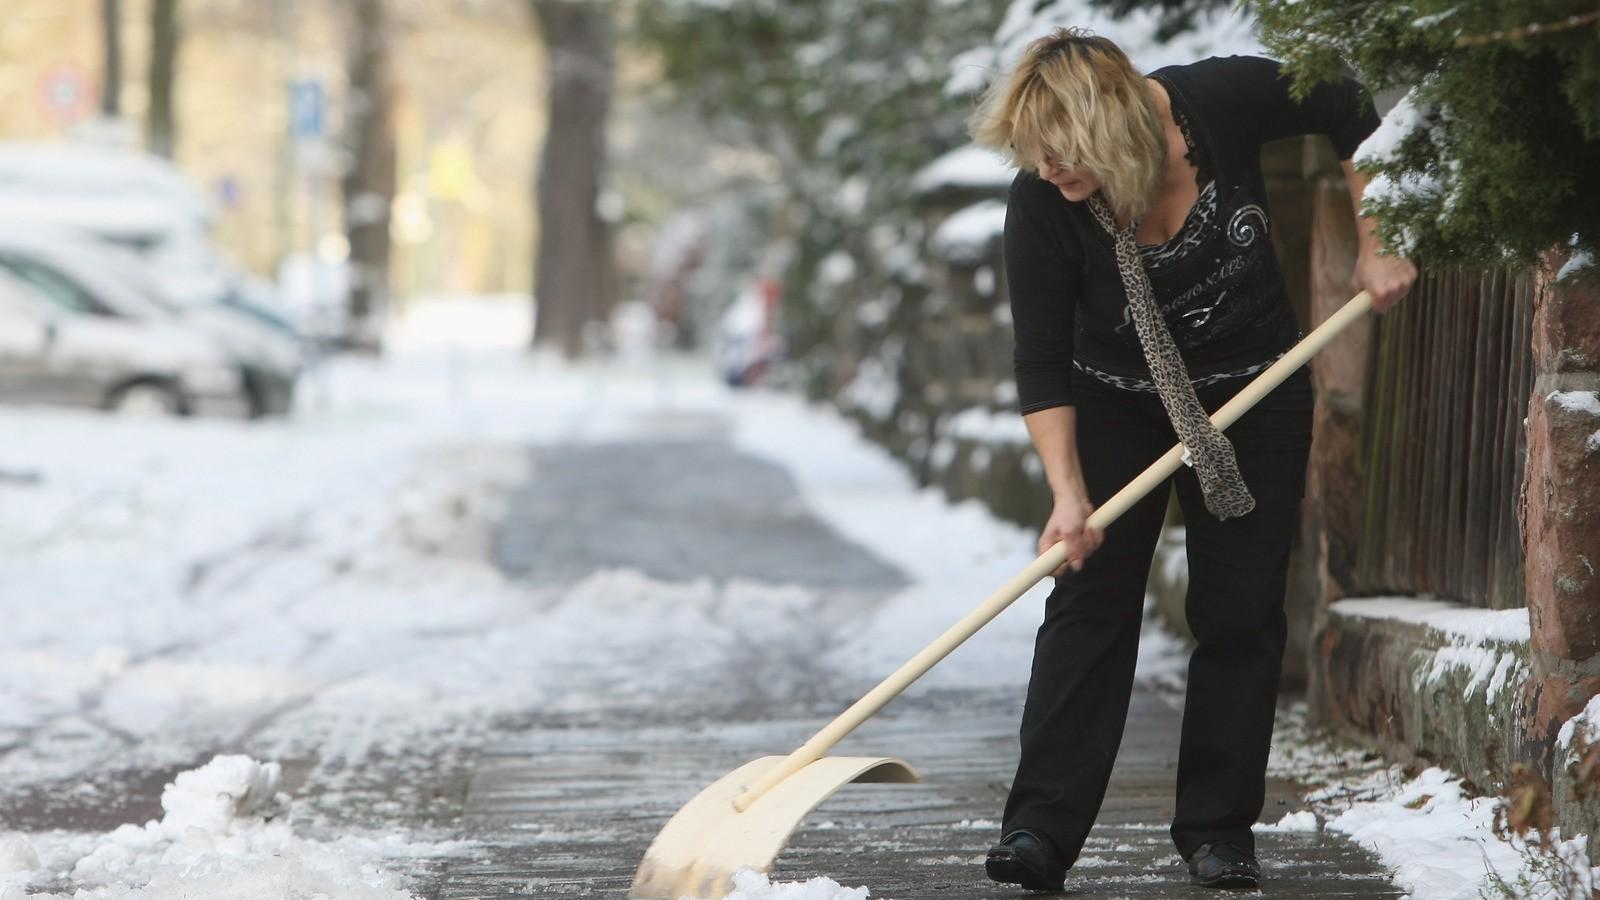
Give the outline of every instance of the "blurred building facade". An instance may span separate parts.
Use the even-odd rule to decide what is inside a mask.
[[[439,3],[426,0],[391,0],[393,95],[399,185],[393,205],[394,256],[391,278],[396,294],[525,292],[532,284],[532,172],[545,127],[542,49],[523,2],[503,0]],[[286,257],[310,252],[337,263],[343,255],[338,151],[310,152],[291,138],[290,84],[315,81],[327,97],[323,132],[336,140],[347,97],[343,64],[349,32],[342,5],[308,0],[180,0],[174,159],[215,201],[217,241],[248,269],[272,276]],[[119,96],[124,128],[97,123],[104,57],[102,0],[10,0],[0,23],[0,138],[14,141],[116,135],[141,143],[148,102],[151,0],[120,0],[122,75]]]

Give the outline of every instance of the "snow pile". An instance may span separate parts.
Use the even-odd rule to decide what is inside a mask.
[[[159,824],[161,832],[170,839],[179,839],[192,828],[224,834],[235,825],[272,815],[283,798],[278,792],[282,768],[276,763],[263,764],[242,755],[221,755],[202,768],[181,773],[164,788],[161,799],[164,816]]]
[[[218,756],[205,766],[179,774],[162,794],[163,817],[140,826],[127,824],[105,835],[90,835],[62,860],[44,858],[21,834],[0,839],[0,886],[0,899],[19,900],[24,896],[57,900],[183,900],[197,896],[249,900],[320,898],[327,900],[412,900],[403,877],[382,865],[387,858],[429,856],[464,845],[417,846],[394,840],[345,836],[327,843],[296,836],[287,820],[288,797],[278,792],[280,767],[241,756]],[[48,881],[58,870],[67,871],[78,889],[72,894],[22,893],[30,879]]]
[[[1305,797],[1313,810],[1287,816],[1275,825],[1257,827],[1257,832],[1314,828],[1318,818],[1326,830],[1344,833],[1378,855],[1384,865],[1394,870],[1396,882],[1417,898],[1432,900],[1478,900],[1482,897],[1510,896],[1567,900],[1539,883],[1548,873],[1548,852],[1517,839],[1503,841],[1494,834],[1494,816],[1502,801],[1494,797],[1472,797],[1456,775],[1437,767],[1409,779],[1399,766],[1389,766],[1376,754],[1331,744],[1308,732],[1306,707],[1302,702],[1278,714],[1269,766],[1270,775],[1320,785]],[[1558,835],[1555,849],[1583,876],[1590,870],[1582,851],[1583,837],[1562,841]],[[1494,880],[1510,885],[1516,893],[1503,895]],[[1599,700],[1586,712],[1600,717]]]
[[[38,855],[25,837],[19,834],[4,835],[0,833],[0,888],[18,879],[25,882],[30,874],[42,867]],[[0,891],[0,896],[4,895],[4,891]]]
[[[1277,823],[1268,825],[1257,825],[1253,830],[1257,832],[1315,832],[1319,829],[1315,813],[1309,810],[1302,810],[1285,814]]]
[[[866,900],[871,894],[866,887],[846,888],[828,878],[818,877],[805,882],[772,882],[764,875],[744,868],[735,874],[733,878],[735,889],[722,900]]]
[[[1466,796],[1459,778],[1440,768],[1429,768],[1388,796],[1355,804],[1328,824],[1328,830],[1343,832],[1379,855],[1385,865],[1393,870],[1395,881],[1416,896],[1439,900],[1476,900],[1483,896],[1491,873],[1511,885],[1535,887],[1540,876],[1529,868],[1528,850],[1520,840],[1502,841],[1493,835],[1493,821],[1500,799]],[[1589,869],[1581,837],[1558,844],[1560,854],[1582,873]],[[1521,893],[1517,896],[1564,899],[1553,887],[1547,892]]]

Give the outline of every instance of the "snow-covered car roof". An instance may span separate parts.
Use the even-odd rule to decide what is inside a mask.
[[[170,216],[183,217],[204,227],[215,215],[209,198],[170,162],[143,152],[67,142],[0,142],[0,194],[45,195],[59,200],[71,197],[99,199],[105,207],[143,199],[146,205],[166,206]]]

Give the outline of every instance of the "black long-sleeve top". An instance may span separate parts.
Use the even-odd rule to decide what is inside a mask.
[[[1349,159],[1379,121],[1362,85],[1351,79],[1321,84],[1301,103],[1292,99],[1278,62],[1258,57],[1234,56],[1163,68],[1150,74],[1165,86],[1200,173],[1201,199],[1171,246],[1141,247],[1157,302],[1196,384],[1254,372],[1292,345],[1301,334],[1269,236],[1270,218],[1260,163],[1260,146],[1277,138],[1318,133],[1329,135],[1339,160]],[[1015,373],[1021,413],[1072,404],[1072,374],[1074,366],[1118,386],[1148,390],[1148,368],[1132,325],[1111,239],[1084,204],[1065,200],[1056,187],[1025,168],[1011,184],[1004,235],[1004,255],[1015,334]]]

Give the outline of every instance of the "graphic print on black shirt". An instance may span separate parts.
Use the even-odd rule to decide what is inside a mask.
[[[1270,225],[1266,211],[1257,203],[1241,202],[1241,190],[1219,192],[1207,149],[1196,138],[1182,94],[1169,80],[1157,72],[1150,77],[1161,83],[1169,95],[1172,114],[1187,146],[1187,157],[1197,168],[1198,200],[1177,234],[1161,245],[1141,245],[1141,254],[1161,312],[1180,350],[1218,343],[1254,327],[1267,326],[1284,313],[1282,301],[1273,294],[1275,268],[1269,239]],[[1124,308],[1124,320],[1115,330],[1123,336],[1133,336],[1131,316]]]

